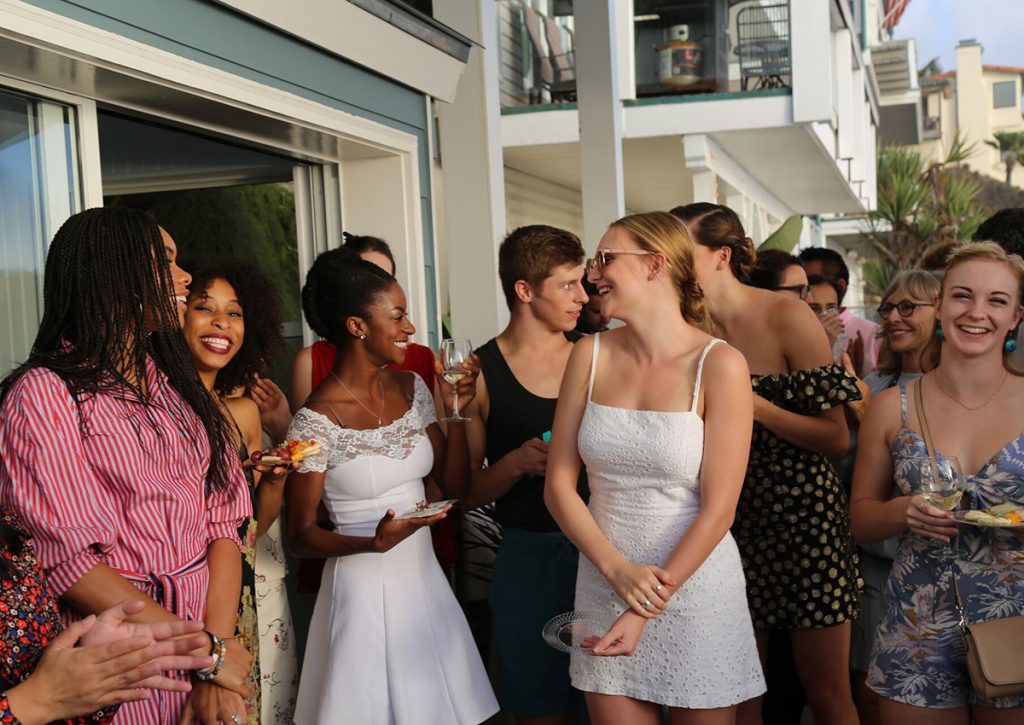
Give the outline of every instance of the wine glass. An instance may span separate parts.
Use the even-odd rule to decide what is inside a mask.
[[[960,464],[956,457],[921,456],[913,459],[919,473],[920,489],[923,498],[927,503],[947,511],[953,511],[959,508],[966,485]],[[941,558],[953,558],[955,554],[951,543],[947,545],[938,542],[939,548],[936,554]]]
[[[469,374],[461,364],[472,361],[473,348],[469,339],[446,339],[442,341],[441,352],[442,376],[447,383],[453,386]],[[452,416],[441,419],[446,422],[467,421],[471,418],[460,415],[457,390],[454,395]]]

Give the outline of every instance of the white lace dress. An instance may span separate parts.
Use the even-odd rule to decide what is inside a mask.
[[[303,725],[353,723],[364,725],[449,725],[479,723],[497,711],[498,706],[464,616],[433,553],[429,531],[425,527],[384,554],[366,553],[328,559],[312,618],[299,688],[295,721]],[[380,428],[361,431],[339,427],[328,418],[303,407],[295,416],[287,437],[318,440],[326,454],[302,461],[299,471],[326,471],[323,498],[337,533],[372,537],[378,522],[389,507],[401,514],[425,498],[423,479],[433,467],[433,450],[425,428],[435,421],[434,403],[424,383],[415,375],[413,404],[404,416]]]
[[[667,609],[647,624],[633,657],[598,657],[576,648],[571,656],[572,685],[583,691],[623,696],[682,708],[713,708],[733,705],[766,692],[748,608],[738,548],[729,532],[701,566],[670,599]],[[699,358],[691,410],[669,413],[602,406],[590,400],[601,337],[596,334],[587,403],[578,437],[580,455],[587,468],[590,490],[589,508],[603,534],[630,561],[662,566],[700,510],[700,472],[704,449],[704,425],[696,410],[704,358],[718,339],[710,342]],[[608,627],[627,607],[591,562],[580,557],[575,606]]]

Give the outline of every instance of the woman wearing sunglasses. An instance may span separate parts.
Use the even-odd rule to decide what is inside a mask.
[[[851,623],[857,616],[858,577],[856,548],[850,535],[847,496],[828,458],[842,456],[850,442],[842,405],[861,398],[853,377],[836,365],[823,327],[805,302],[744,284],[756,254],[735,212],[719,204],[695,203],[671,211],[688,225],[696,245],[696,271],[718,334],[746,356],[754,392],[754,423],[750,457],[733,531],[743,559],[748,599],[763,658],[771,630],[788,630],[797,671],[816,722],[847,725],[858,722],[849,685],[848,663]],[[761,722],[760,702],[740,707],[739,722]]]
[[[571,682],[585,692],[591,720],[596,725],[627,722],[654,725],[661,723],[661,705],[668,705],[672,723],[733,723],[737,704],[764,693],[764,685],[744,590],[744,580],[736,545],[730,533],[746,465],[747,447],[744,439],[753,422],[747,366],[740,353],[710,336],[702,294],[693,269],[693,243],[684,225],[669,214],[659,212],[628,216],[612,224],[586,268],[602,297],[605,314],[624,321],[626,326],[582,339],[571,353],[559,396],[548,460],[544,501],[566,535],[581,551],[574,609],[588,613],[599,632],[571,652]],[[588,508],[576,490],[581,463],[587,466],[591,497]]]

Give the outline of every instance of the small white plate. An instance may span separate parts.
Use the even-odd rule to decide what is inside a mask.
[[[396,520],[405,519],[414,519],[430,517],[439,513],[449,505],[457,503],[457,499],[450,499],[431,503],[425,508],[421,509],[415,508],[396,516]]]

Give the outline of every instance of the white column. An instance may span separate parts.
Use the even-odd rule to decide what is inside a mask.
[[[497,334],[507,322],[508,313],[497,276],[497,249],[506,232],[506,218],[500,117],[498,45],[498,25],[494,0],[434,0],[433,8],[436,19],[475,41],[453,103],[439,105],[439,134],[441,154],[447,259],[440,262],[447,264],[452,333],[480,344]]]
[[[832,39],[829,3],[818,0],[790,0],[790,41],[791,47],[793,122],[798,123],[816,121],[832,121],[835,117],[832,60]]]
[[[624,215],[625,205],[624,200],[622,154],[622,113],[618,64],[618,7],[623,0],[588,0],[574,3],[578,113],[580,129],[581,184],[584,236],[583,242],[587,249],[594,249],[609,224]]]
[[[693,202],[701,202],[718,203],[718,183],[717,176],[711,166],[710,158],[711,154],[707,136],[702,134],[685,135],[681,140],[684,146],[684,156],[686,168],[692,172]]]

